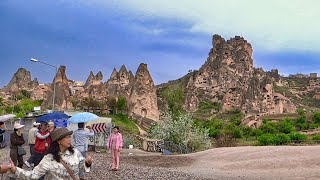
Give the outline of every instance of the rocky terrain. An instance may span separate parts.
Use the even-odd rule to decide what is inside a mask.
[[[50,84],[39,84],[36,78],[32,82],[30,72],[22,68],[17,71],[8,85],[2,89],[0,94],[7,99],[13,93],[25,89],[31,92],[31,98],[39,100],[44,99],[43,107],[49,108],[52,104],[53,84],[56,84],[56,109],[62,110],[75,108],[71,100],[76,100],[80,101],[86,98],[90,98],[102,102],[106,102],[109,97],[115,98],[124,97],[127,101],[129,116],[149,119],[153,121],[158,121],[161,113],[167,110],[168,103],[161,92],[173,88],[178,88],[182,90],[184,99],[183,108],[187,111],[196,114],[201,114],[209,117],[220,112],[227,112],[231,110],[238,109],[248,118],[252,120],[268,115],[286,114],[295,113],[297,108],[306,108],[310,107],[313,111],[320,106],[320,81],[314,73],[309,76],[299,74],[294,76],[286,77],[280,76],[278,70],[265,71],[261,68],[257,68],[253,67],[254,61],[252,57],[253,51],[251,44],[247,42],[244,38],[239,36],[226,40],[218,35],[214,35],[212,39],[212,47],[209,52],[207,60],[200,69],[189,73],[185,76],[177,80],[155,86],[146,64],[141,63],[135,75],[123,65],[118,72],[115,68],[107,81],[103,82],[103,74],[99,71],[95,76],[92,71],[84,84],[69,80],[66,75],[66,67],[61,66],[52,83]],[[208,104],[214,107],[208,112],[201,111],[202,104]]]

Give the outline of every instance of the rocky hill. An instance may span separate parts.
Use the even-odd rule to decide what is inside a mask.
[[[167,100],[164,94],[177,89],[182,100],[173,103],[179,103],[183,109],[196,115],[202,115],[202,117],[210,117],[225,112],[236,110],[240,111],[248,117],[252,117],[295,113],[297,108],[305,108],[313,110],[320,107],[320,80],[314,72],[311,76],[300,75],[285,77],[280,76],[277,70],[265,71],[261,68],[253,68],[252,47],[244,38],[239,36],[226,40],[218,35],[214,35],[212,39],[212,47],[209,51],[208,58],[199,70],[191,72],[179,79],[155,86],[146,64],[141,63],[135,75],[123,65],[118,72],[115,68],[107,81],[103,83],[103,75],[101,71],[95,75],[91,71],[84,85],[70,80],[66,77],[66,67],[61,66],[52,83],[46,85],[38,83],[37,79],[32,81],[30,72],[22,68],[16,72],[7,86],[2,89],[0,95],[3,96],[25,89],[31,92],[32,99],[43,99],[43,107],[50,107],[52,104],[53,90],[55,85],[56,91],[55,108],[61,110],[74,108],[72,104],[72,100],[80,101],[86,98],[90,98],[102,102],[106,102],[110,97],[115,98],[124,97],[127,101],[129,115],[158,121],[161,113],[167,110],[170,105]]]
[[[157,86],[159,91],[163,91],[167,88],[171,88],[177,86],[183,89],[184,95],[184,109],[190,112],[196,113],[200,111],[203,103],[211,104],[216,107],[208,113],[213,115],[219,112],[224,112],[236,109],[240,110],[247,115],[265,115],[274,114],[293,113],[297,110],[295,104],[288,98],[275,88],[275,85],[282,80],[276,69],[266,73],[262,68],[254,68],[253,65],[252,52],[253,54],[252,46],[244,38],[237,36],[227,41],[218,35],[214,35],[212,41],[213,46],[210,51],[207,60],[203,66],[197,71],[190,73],[181,79]],[[160,100],[166,99],[158,93]]]

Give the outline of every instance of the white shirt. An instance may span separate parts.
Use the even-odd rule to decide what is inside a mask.
[[[36,180],[45,175],[45,180],[72,180],[71,176],[69,174],[63,165],[54,160],[52,154],[48,154],[42,159],[38,166],[37,166],[31,171],[27,171],[17,167],[17,170],[15,174],[17,178],[21,179],[32,180]],[[86,167],[85,164],[85,159],[78,150],[74,148],[74,152],[72,155],[71,152],[67,150],[64,154],[60,152],[60,155],[62,158],[73,172],[75,177],[79,180],[79,169],[83,169],[83,167],[86,172],[90,172],[90,167]]]

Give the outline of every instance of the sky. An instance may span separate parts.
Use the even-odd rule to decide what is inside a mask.
[[[10,80],[13,74],[21,67],[31,71],[32,78],[36,78],[43,83],[51,82],[55,73],[54,69],[38,63],[32,63],[29,58],[35,58],[39,60],[56,66],[65,65],[67,69],[67,78],[78,81],[85,81],[91,70],[95,73],[102,71],[105,81],[110,77],[113,68],[119,69],[123,64],[135,73],[140,63],[147,63],[150,72],[156,84],[162,83],[182,77],[190,70],[199,69],[206,60],[209,51],[212,46],[212,34],[218,34],[228,39],[237,35],[243,36],[253,47],[254,66],[270,70],[276,68],[284,75],[299,73],[320,72],[320,10],[320,1],[316,0],[201,0],[160,0],[65,0],[0,0],[0,87],[5,86]]]

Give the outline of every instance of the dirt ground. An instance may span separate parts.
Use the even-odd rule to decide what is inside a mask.
[[[276,179],[291,180],[315,180],[320,179],[320,146],[266,146],[262,147],[250,146],[242,147],[218,148],[196,153],[185,155],[178,155],[166,156],[156,153],[150,153],[139,150],[123,150],[121,154],[121,160],[120,171],[117,172],[109,171],[111,163],[111,156],[107,153],[96,153],[92,152],[88,153],[94,158],[94,163],[91,172],[86,175],[87,179],[216,179],[222,180],[245,179],[251,180],[255,179],[272,180]],[[9,153],[9,148],[1,149],[2,159]]]

